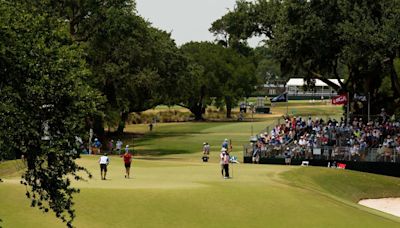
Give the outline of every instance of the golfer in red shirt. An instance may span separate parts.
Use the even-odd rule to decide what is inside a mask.
[[[129,178],[130,176],[130,169],[132,160],[132,156],[129,152],[129,149],[127,145],[125,149],[125,154],[123,156],[124,163],[126,171],[126,173],[125,178]]]

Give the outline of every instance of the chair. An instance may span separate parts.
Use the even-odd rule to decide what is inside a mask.
[[[301,166],[309,166],[309,161],[302,161]]]

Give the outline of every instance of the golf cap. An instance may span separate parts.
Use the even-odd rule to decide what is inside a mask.
[[[208,143],[204,142],[203,141],[203,145],[206,145]]]
[[[228,139],[223,140],[226,141],[228,141]]]
[[[228,150],[226,148],[222,148],[221,151],[222,152],[226,152]]]
[[[130,147],[128,146],[130,145],[126,145],[126,148]]]

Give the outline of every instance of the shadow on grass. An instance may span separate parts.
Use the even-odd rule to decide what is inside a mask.
[[[155,150],[147,149],[140,149],[135,151],[135,155],[142,156],[161,156],[165,155],[182,154],[187,154],[191,153],[190,151],[186,150],[167,149],[159,149]]]

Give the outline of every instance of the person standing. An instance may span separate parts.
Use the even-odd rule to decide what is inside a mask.
[[[227,149],[223,147],[222,147],[220,155],[220,159],[221,173],[222,177],[224,177],[224,162],[225,154],[227,153]]]
[[[224,149],[228,150],[229,144],[228,139],[225,139],[222,144],[222,148],[226,148]]]
[[[130,171],[132,159],[132,155],[129,153],[129,149],[128,144],[125,151],[125,154],[123,156],[124,163],[126,174],[125,173],[125,178],[130,178]]]
[[[116,149],[119,156],[121,153],[121,151],[123,143],[119,138],[116,143]]]
[[[106,180],[107,167],[109,163],[109,159],[106,152],[105,154],[104,152],[104,155],[100,157],[99,161],[101,172],[101,178],[102,180]]]
[[[108,144],[109,153],[112,154],[113,154],[114,150],[114,141],[111,139]]]
[[[100,141],[96,138],[95,139],[93,145],[93,154],[101,153],[101,149],[102,145]]]
[[[225,173],[224,179],[228,179],[230,178],[229,173],[229,166],[230,156],[227,150],[224,154],[223,159],[223,163],[224,175]]]
[[[203,145],[203,156],[202,158],[203,162],[208,162],[210,150],[210,145],[206,142],[204,142]]]
[[[291,157],[292,155],[289,147],[287,147],[285,153],[284,152],[285,158],[285,164],[287,165],[291,165]]]

